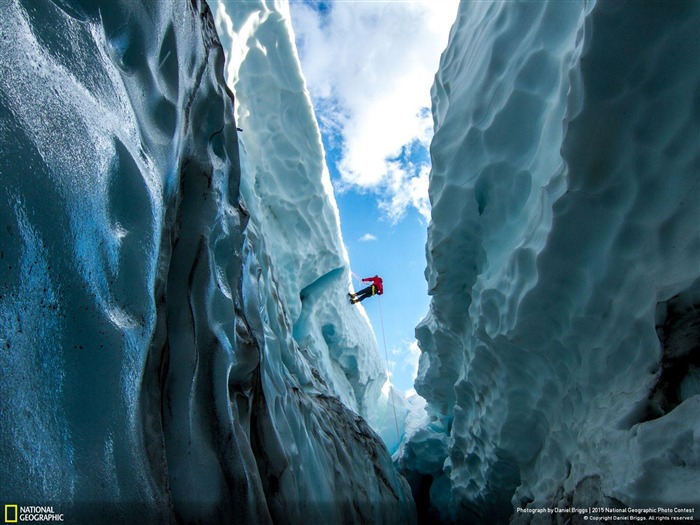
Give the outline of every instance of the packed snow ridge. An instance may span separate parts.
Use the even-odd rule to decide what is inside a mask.
[[[427,401],[430,420],[409,438],[404,459],[422,518],[461,523],[552,522],[562,518],[527,511],[578,506],[691,508],[700,519],[700,74],[698,39],[700,5],[696,2],[591,2],[462,2],[432,90],[435,133],[431,148],[433,166],[430,184],[432,211],[427,247],[430,312],[416,330],[422,352],[416,389]]]
[[[286,11],[260,2],[236,3],[216,18],[236,29],[226,38],[241,45],[234,69],[239,122],[235,121],[233,96],[224,79],[224,56],[212,12],[204,1],[185,2],[22,0],[2,3],[0,22],[0,223],[0,395],[2,411],[0,430],[0,500],[21,505],[51,504],[69,520],[82,523],[412,523],[415,514],[408,484],[398,475],[388,450],[366,421],[385,434],[385,372],[377,356],[375,340],[363,310],[347,304],[348,265],[318,131],[298,67]]]

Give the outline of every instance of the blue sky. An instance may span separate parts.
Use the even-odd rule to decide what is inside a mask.
[[[429,213],[427,188],[430,165],[428,148],[432,133],[432,117],[430,111],[430,89],[457,10],[458,0],[372,1],[355,0],[324,2],[306,0],[289,3],[300,59],[320,127],[340,214],[342,231],[353,271],[363,277],[379,274],[385,281],[385,293],[379,301],[374,297],[363,302],[374,328],[382,353],[382,316],[392,381],[402,391],[412,390],[419,354],[414,335],[415,326],[427,313],[429,301],[424,275],[426,230]]]
[[[407,210],[403,219],[397,222],[391,221],[379,207],[376,194],[352,190],[335,194],[341,218],[341,228],[353,271],[362,278],[378,274],[384,279],[385,294],[378,299],[370,298],[362,303],[372,323],[381,351],[384,352],[382,333],[382,318],[390,369],[393,373],[392,381],[399,390],[406,391],[412,388],[418,359],[418,349],[415,344],[414,327],[424,317],[428,307],[427,283],[424,278],[426,227],[425,219],[414,209]],[[339,177],[336,166],[339,153],[325,143],[331,177],[336,181]],[[355,278],[353,284],[357,290],[360,285]]]

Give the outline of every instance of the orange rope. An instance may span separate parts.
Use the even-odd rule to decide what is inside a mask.
[[[406,475],[403,458],[401,454],[401,436],[399,430],[398,421],[395,404],[393,388],[392,389],[390,383],[390,392],[397,436],[399,449],[398,449],[402,472],[405,479]],[[385,337],[385,333],[383,319],[380,296],[377,295],[378,304],[379,304],[380,319],[382,331],[382,336],[387,368],[387,373],[389,373],[389,363],[387,347]]]

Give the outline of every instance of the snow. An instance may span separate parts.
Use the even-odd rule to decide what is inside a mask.
[[[649,4],[549,2],[462,3],[432,90],[435,128],[430,189],[432,212],[427,247],[430,312],[416,330],[422,353],[415,390],[427,400],[427,422],[408,439],[404,460],[413,480],[431,478],[430,501],[444,520],[503,523],[518,507],[542,508],[573,501],[592,506],[618,501],[627,506],[693,507],[700,514],[700,429],[697,416],[697,318],[700,276],[700,176],[697,41],[700,8],[694,3]],[[516,519],[528,521],[533,514],[518,514]]]
[[[1,500],[30,504],[51,503],[69,518],[93,524],[115,519],[123,523],[202,522],[270,523],[413,522],[413,503],[407,483],[398,475],[389,452],[365,419],[389,440],[388,398],[382,391],[386,378],[373,333],[362,308],[349,305],[350,272],[319,135],[299,70],[285,4],[268,9],[262,1],[226,5],[231,33],[221,33],[241,48],[234,70],[237,120],[231,93],[224,80],[224,59],[213,16],[205,3],[183,1],[155,6],[126,1],[81,4],[10,2],[0,19],[0,176],[0,265]]]

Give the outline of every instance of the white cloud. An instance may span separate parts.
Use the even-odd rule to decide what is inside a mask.
[[[404,168],[395,163],[388,163],[388,172],[386,183],[389,197],[380,202],[380,208],[384,210],[392,221],[398,221],[410,205],[414,208],[428,221],[430,217],[430,205],[428,199],[428,190],[430,166],[426,164],[415,166],[409,163],[409,169]]]
[[[418,371],[419,360],[421,353],[417,340],[413,339],[412,341],[407,340],[403,340],[399,346],[396,346],[391,349],[391,353],[392,357],[396,358],[399,363],[399,368],[410,371],[411,380],[415,381]],[[392,372],[396,364],[396,362],[393,362]]]
[[[409,355],[406,360],[410,364],[412,372],[411,373],[412,380],[415,381],[418,373],[418,368],[419,360],[421,353],[417,340],[415,340],[408,346],[408,351]]]
[[[426,217],[429,207],[427,195],[427,160],[411,161],[407,158],[415,148],[427,148],[432,134],[432,117],[426,109],[430,107],[430,89],[438,67],[440,54],[446,45],[449,28],[455,18],[458,0],[418,0],[414,1],[365,2],[353,1],[328,3],[330,7],[321,13],[302,3],[291,3],[294,29],[296,33],[303,70],[322,125],[327,130],[335,131],[340,136],[342,156],[338,164],[341,180],[338,189],[357,187],[371,190],[383,195],[382,208],[392,220],[398,220],[409,207],[414,207]]]
[[[377,239],[378,238],[374,235],[370,233],[366,233],[361,237],[360,236],[359,241],[364,242],[376,241]]]

